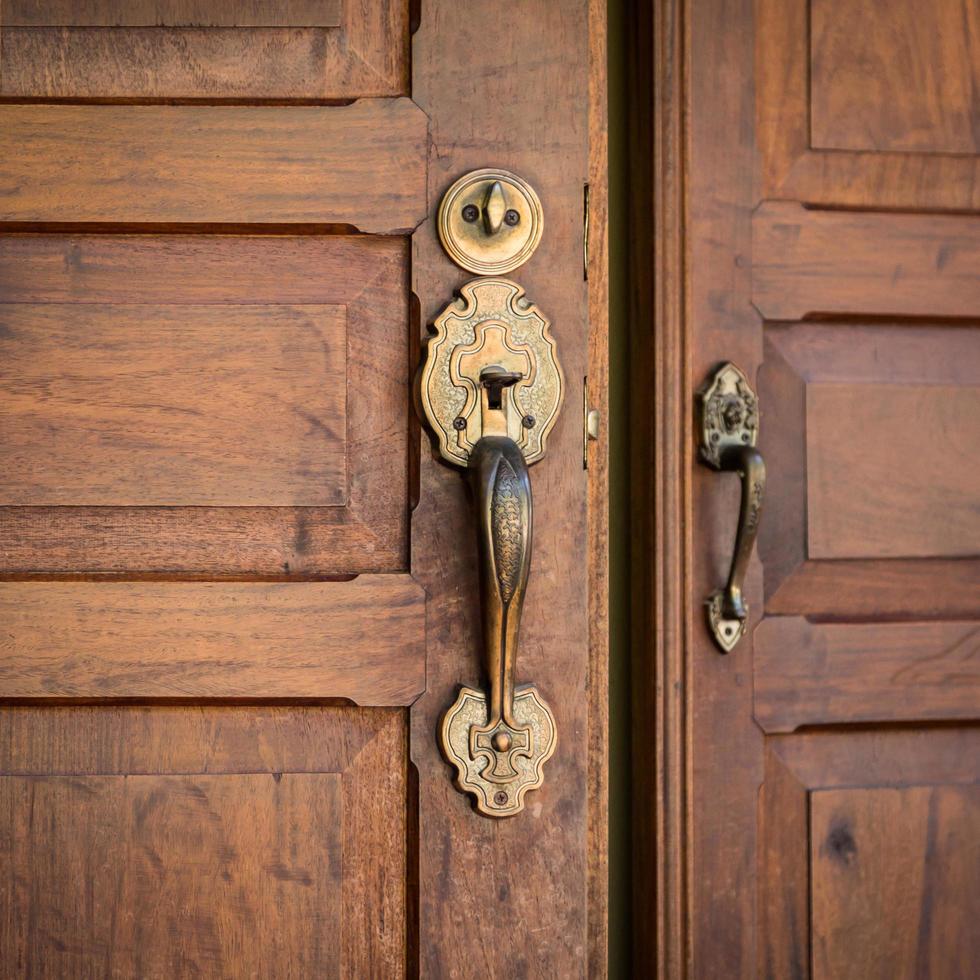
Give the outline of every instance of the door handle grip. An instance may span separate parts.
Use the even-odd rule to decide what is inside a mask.
[[[520,622],[530,567],[532,542],[532,496],[528,469],[521,450],[514,441],[506,437],[483,437],[474,447],[468,467],[473,494],[477,531],[484,648],[489,686],[489,716],[485,731],[493,734],[494,749],[513,743],[515,723],[513,716],[514,682]]]
[[[739,473],[741,480],[741,499],[733,556],[726,586],[708,597],[706,607],[709,628],[722,652],[729,653],[744,634],[748,619],[748,606],[743,594],[744,582],[759,526],[765,492],[766,470],[762,454],[755,446],[759,424],[757,398],[746,377],[734,364],[726,363],[715,372],[702,392],[701,460],[718,471]]]
[[[761,452],[753,446],[732,446],[722,454],[720,470],[740,473],[742,490],[734,551],[727,583],[724,589],[713,594],[707,599],[709,624],[717,642],[724,652],[729,653],[744,632],[748,616],[748,607],[743,595],[744,580],[758,531],[765,489],[766,470]]]

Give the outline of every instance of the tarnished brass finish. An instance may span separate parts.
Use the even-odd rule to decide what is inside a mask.
[[[742,481],[742,493],[733,559],[725,589],[712,594],[706,602],[708,625],[718,645],[724,653],[730,652],[744,634],[748,618],[748,607],[742,592],[744,579],[757,534],[765,490],[766,471],[762,455],[755,447],[759,425],[757,398],[746,377],[735,365],[729,362],[717,369],[701,393],[701,436],[700,453],[702,461],[716,470],[738,472]]]
[[[459,300],[447,307],[434,321],[435,334],[429,341],[421,374],[420,393],[423,414],[438,439],[440,455],[449,462],[466,467],[475,444],[485,435],[506,435],[517,443],[529,465],[541,458],[563,400],[564,382],[547,320],[537,308],[526,300],[522,287],[505,278],[477,279],[462,286]],[[517,376],[510,386],[486,384],[481,372],[494,367]],[[489,403],[499,395],[499,406],[492,411]]]
[[[441,242],[450,258],[462,268],[480,275],[495,275],[509,272],[526,262],[540,242],[543,231],[543,214],[540,202],[531,185],[516,175],[504,170],[483,169],[466,174],[452,185],[443,197],[438,214],[438,230]]]
[[[420,404],[425,418],[438,440],[440,454],[447,462],[467,468],[471,481],[478,539],[483,635],[488,692],[464,686],[440,725],[440,744],[447,759],[455,768],[458,788],[473,795],[478,813],[495,817],[511,816],[523,809],[525,793],[542,785],[544,764],[556,750],[556,725],[550,709],[532,686],[515,687],[519,626],[531,561],[532,501],[528,465],[541,457],[562,401],[564,382],[545,316],[525,300],[520,287],[505,279],[480,279],[463,286],[460,300],[438,316],[420,376]]]
[[[553,714],[531,685],[515,691],[514,681],[520,620],[530,565],[532,529],[532,499],[527,467],[517,444],[505,436],[485,436],[474,448],[469,465],[477,521],[484,643],[490,694],[464,687],[442,721],[440,733],[443,752],[456,769],[459,788],[473,794],[477,811],[495,817],[514,815],[523,808],[525,793],[542,785],[544,764],[555,751],[556,731]]]

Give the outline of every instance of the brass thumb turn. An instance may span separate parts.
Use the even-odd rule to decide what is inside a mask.
[[[540,459],[562,402],[564,383],[546,318],[525,299],[521,287],[506,279],[477,279],[462,287],[460,299],[436,318],[421,372],[420,399],[423,416],[438,439],[440,456],[447,462],[466,467],[471,483],[477,535],[484,657],[489,690],[464,687],[441,721],[439,736],[444,756],[455,768],[458,788],[473,795],[478,813],[501,818],[523,810],[525,794],[543,784],[543,766],[555,750],[557,738],[553,713],[532,685],[515,686],[520,620],[531,563],[532,499],[528,465]]]
[[[731,362],[721,366],[712,376],[701,394],[701,436],[700,455],[703,462],[716,470],[737,472],[741,478],[742,487],[740,508],[732,563],[725,588],[712,594],[706,601],[708,625],[722,653],[729,653],[744,634],[748,619],[748,607],[743,596],[743,584],[757,534],[765,490],[766,471],[762,455],[755,447],[759,425],[757,398],[744,374]]]

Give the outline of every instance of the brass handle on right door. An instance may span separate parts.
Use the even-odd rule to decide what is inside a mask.
[[[714,592],[705,602],[709,628],[723,653],[729,653],[744,634],[748,618],[748,607],[743,595],[743,583],[757,535],[765,489],[766,472],[763,457],[755,446],[759,424],[757,397],[743,372],[731,362],[722,365],[711,377],[701,393],[701,433],[700,456],[705,464],[719,471],[738,472],[742,482],[741,502],[732,563],[725,589]]]

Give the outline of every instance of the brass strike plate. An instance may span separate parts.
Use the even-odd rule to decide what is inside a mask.
[[[529,466],[544,455],[547,438],[557,418],[563,398],[564,381],[546,316],[525,298],[524,291],[517,283],[501,278],[476,279],[462,286],[459,299],[448,307],[434,320],[435,336],[430,338],[420,381],[420,394],[424,416],[438,439],[440,455],[451,464],[467,467],[473,447],[485,435],[507,436],[517,444]],[[491,366],[521,376],[499,393],[504,402],[492,413],[487,400],[494,394],[481,376]],[[499,425],[501,431],[490,431],[490,424]]]
[[[438,215],[438,233],[444,249],[455,263],[468,271],[484,276],[505,274],[515,269],[528,260],[539,244],[543,233],[543,213],[540,201],[532,187],[517,175],[504,170],[482,169],[467,174],[455,182],[443,196]]]

